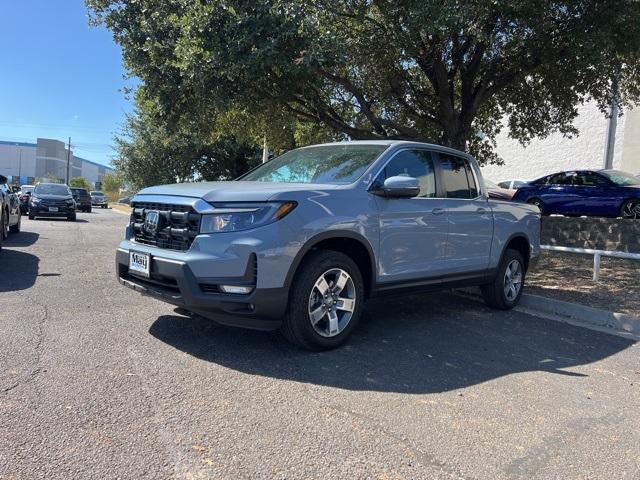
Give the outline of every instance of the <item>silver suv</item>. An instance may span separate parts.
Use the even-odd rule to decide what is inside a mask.
[[[401,291],[412,292],[480,284],[487,304],[504,310],[516,306],[522,293],[526,271],[539,254],[540,214],[534,206],[489,199],[476,160],[464,153],[437,145],[400,141],[363,141],[319,145],[293,150],[254,169],[236,181],[176,184],[145,188],[132,199],[132,215],[116,257],[118,280],[125,286],[180,307],[186,313],[201,315],[223,324],[265,330],[279,329],[291,342],[308,349],[334,348],[345,342],[357,324],[366,298]]]

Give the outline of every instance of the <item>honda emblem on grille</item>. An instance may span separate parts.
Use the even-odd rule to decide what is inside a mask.
[[[144,224],[144,229],[148,234],[156,235],[160,225],[160,216],[158,211],[150,211],[146,213]]]

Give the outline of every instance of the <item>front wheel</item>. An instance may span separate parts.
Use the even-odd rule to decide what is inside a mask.
[[[521,297],[525,280],[525,270],[523,257],[519,251],[512,249],[507,249],[504,254],[493,282],[489,284],[481,286],[481,290],[486,304],[496,309],[507,310],[511,309],[517,305]]]
[[[21,220],[22,216],[20,212],[18,212],[18,220],[14,226],[13,224],[10,228],[10,231],[13,233],[19,233],[21,228]]]
[[[70,221],[75,222],[76,220],[76,215],[75,213],[67,217],[67,221]]]
[[[546,215],[544,203],[540,199],[536,198],[531,199],[526,202],[531,205],[537,206],[539,208],[541,215]]]
[[[313,253],[305,259],[296,275],[290,293],[288,310],[280,330],[288,340],[299,347],[310,350],[322,350],[335,348],[345,343],[360,319],[364,298],[364,284],[360,270],[351,258],[341,252],[321,250]]]
[[[621,217],[629,219],[640,219],[640,199],[633,199],[626,201],[623,205],[621,209]]]

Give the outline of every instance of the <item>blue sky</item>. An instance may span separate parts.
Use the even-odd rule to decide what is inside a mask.
[[[103,27],[89,27],[86,7],[82,0],[0,0],[0,16],[2,23],[0,30],[0,140],[35,142],[37,137],[54,138],[65,141],[71,136],[74,154],[99,163],[108,164],[114,153],[111,147],[113,136],[124,122],[125,113],[132,111],[132,104],[120,90],[125,86],[135,86],[134,79],[124,79],[120,48],[113,41],[110,33]]]

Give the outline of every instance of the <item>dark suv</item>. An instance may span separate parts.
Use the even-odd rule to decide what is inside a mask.
[[[30,220],[40,217],[65,217],[70,221],[76,221],[76,203],[68,186],[63,184],[45,183],[40,183],[34,189],[29,202],[29,211],[28,216]]]
[[[79,188],[71,187],[70,189],[72,193],[73,197],[76,202],[76,208],[84,212],[91,213],[92,209],[92,200],[87,190],[83,188]]]

